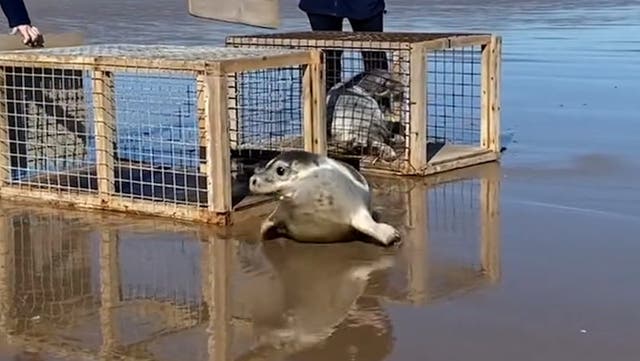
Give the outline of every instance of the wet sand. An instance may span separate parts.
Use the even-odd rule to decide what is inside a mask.
[[[82,359],[175,360],[537,360],[638,360],[640,325],[637,253],[640,249],[640,163],[635,155],[640,144],[637,101],[640,90],[639,2],[500,1],[488,6],[462,0],[414,5],[406,1],[389,2],[388,30],[459,31],[491,31],[503,34],[503,133],[507,148],[500,165],[490,164],[413,183],[370,179],[377,189],[375,201],[388,207],[383,218],[401,228],[406,244],[396,251],[358,243],[327,246],[303,246],[290,242],[256,243],[256,229],[245,225],[226,233],[203,227],[185,226],[164,221],[85,212],[73,213],[1,203],[0,233],[0,360],[78,360]],[[188,17],[183,1],[127,2],[121,0],[100,4],[100,15],[88,1],[66,0],[55,3],[31,1],[30,8],[43,29],[84,31],[89,42],[128,42],[220,43],[226,34],[257,32],[251,28],[214,23]],[[289,2],[283,10],[285,30],[307,29],[306,19]]]

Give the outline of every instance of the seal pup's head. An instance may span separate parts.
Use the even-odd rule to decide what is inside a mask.
[[[321,155],[301,150],[293,150],[291,151],[285,151],[271,160],[263,167],[257,167],[254,172],[249,181],[250,191],[255,194],[267,194],[278,193],[291,186],[298,180],[303,178],[312,170],[322,165],[323,159]]]

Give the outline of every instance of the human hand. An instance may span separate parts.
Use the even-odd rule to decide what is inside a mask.
[[[43,36],[35,26],[27,25],[20,25],[13,28],[11,34],[14,35],[18,33],[18,32],[22,35],[24,44],[33,47],[41,47],[44,42]]]

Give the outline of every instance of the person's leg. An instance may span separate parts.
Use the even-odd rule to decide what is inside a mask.
[[[379,13],[369,18],[363,19],[349,19],[351,25],[354,32],[383,32],[383,20],[384,10]],[[371,70],[376,68],[388,70],[388,60],[385,52],[373,51],[363,51],[362,55],[364,62],[365,71]]]
[[[341,81],[341,61],[342,51],[338,50],[325,50],[326,76],[326,89],[327,91],[336,84]],[[343,25],[343,18],[328,15],[312,14],[307,14],[312,31],[342,31]]]

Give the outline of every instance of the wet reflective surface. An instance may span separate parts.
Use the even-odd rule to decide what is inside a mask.
[[[397,337],[393,309],[414,311],[444,303],[449,299],[492,289],[500,279],[500,168],[494,163],[423,182],[371,179],[376,189],[376,206],[385,206],[384,219],[400,227],[406,240],[401,248],[387,249],[360,242],[329,245],[310,245],[286,241],[254,242],[246,224],[225,237],[215,230],[148,220],[129,220],[127,216],[52,211],[5,205],[2,209],[0,262],[1,328],[5,345],[48,357],[69,359],[105,357],[156,360],[268,360],[297,359],[382,360],[393,356]]]
[[[207,228],[123,216],[55,211],[1,203],[0,233],[0,360],[77,360],[92,359],[163,360],[591,360],[638,360],[640,336],[638,238],[640,231],[640,166],[636,156],[640,135],[638,95],[640,91],[640,4],[636,1],[597,2],[593,1],[502,1],[486,4],[460,0],[417,3],[389,1],[388,30],[457,31],[491,31],[503,34],[502,126],[507,149],[501,166],[488,165],[416,182],[373,179],[376,204],[386,207],[382,217],[402,230],[406,242],[401,248],[387,250],[359,243],[325,246],[256,242],[258,228],[249,222],[226,234]],[[181,44],[220,43],[226,34],[265,31],[189,18],[184,1],[56,1],[27,1],[35,22],[45,31],[85,31],[88,42],[176,43]],[[292,1],[284,4],[284,30],[307,29],[306,19]]]

